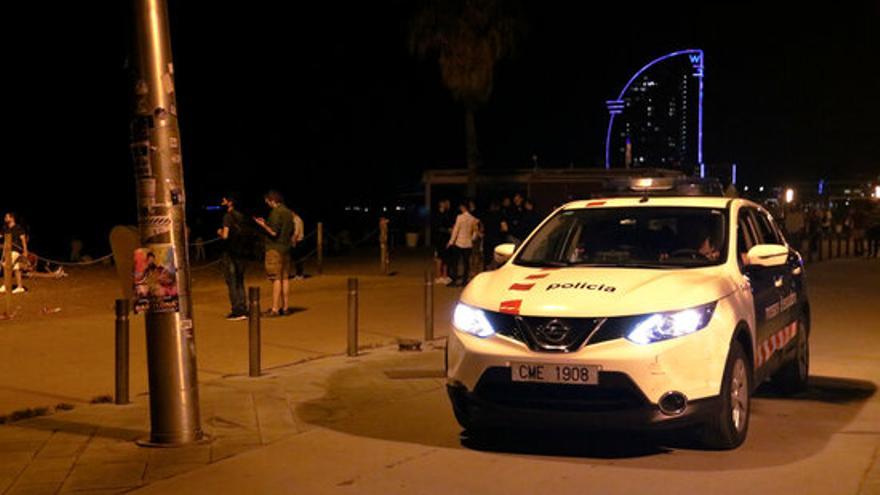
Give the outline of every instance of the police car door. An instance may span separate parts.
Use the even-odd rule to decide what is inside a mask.
[[[803,270],[800,256],[795,250],[790,248],[787,263],[779,268],[783,281],[782,287],[779,287],[780,295],[780,328],[784,329],[796,322],[799,311],[800,296],[803,284]],[[765,243],[771,243],[787,245],[779,227],[768,212],[759,209],[755,214],[757,222]],[[781,339],[780,342],[788,339]]]
[[[779,267],[745,266],[743,270],[749,279],[753,296],[756,325],[756,354],[755,359],[756,377],[763,377],[773,371],[765,366],[773,352],[766,346],[771,339],[784,325],[781,309],[781,298],[782,290],[786,282],[786,264]],[[747,237],[751,237],[751,244],[778,244],[778,239],[772,234],[772,229],[766,231],[766,225],[761,224],[761,212],[754,208],[748,207],[741,209],[739,213],[739,228],[744,230]]]

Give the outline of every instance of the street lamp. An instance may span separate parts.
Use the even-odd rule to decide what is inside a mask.
[[[787,188],[785,192],[785,201],[787,204],[791,204],[794,198],[794,190],[791,188]]]

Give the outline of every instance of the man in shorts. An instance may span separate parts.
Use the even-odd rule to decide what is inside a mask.
[[[263,198],[271,210],[268,220],[261,218],[254,218],[255,222],[263,229],[265,238],[265,266],[268,278],[273,284],[273,298],[272,309],[266,316],[275,317],[290,314],[289,303],[289,278],[291,261],[290,256],[290,241],[294,228],[293,216],[291,212],[284,204],[283,196],[277,191],[269,191]]]
[[[5,214],[4,221],[3,236],[10,236],[12,245],[11,254],[12,271],[16,280],[16,284],[12,291],[15,294],[23,293],[28,290],[22,285],[22,272],[29,257],[27,235],[23,227],[17,223],[17,214],[9,212]],[[7,289],[4,285],[0,287],[0,293],[5,293]],[[3,266],[5,266],[5,260],[3,260]]]

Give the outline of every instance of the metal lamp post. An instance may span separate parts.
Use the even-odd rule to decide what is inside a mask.
[[[135,269],[136,298],[135,309],[145,312],[151,423],[150,439],[145,444],[170,446],[186,444],[203,438],[200,421],[195,347],[185,210],[186,197],[184,191],[180,141],[166,0],[134,0],[134,57],[135,61],[134,108],[132,124],[132,147],[137,185],[139,231],[143,248],[139,251],[145,261]]]

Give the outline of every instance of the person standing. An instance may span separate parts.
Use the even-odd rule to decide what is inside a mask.
[[[797,251],[801,251],[806,223],[803,210],[802,208],[795,204],[790,207],[784,218],[784,225],[789,242]]]
[[[4,219],[4,223],[3,236],[10,236],[12,245],[11,254],[12,271],[16,280],[16,284],[12,290],[12,294],[19,294],[28,291],[22,284],[22,270],[27,262],[29,256],[27,235],[24,228],[18,224],[18,219],[15,213],[10,212],[5,214]],[[5,293],[7,289],[4,284],[0,288],[0,293]],[[3,260],[3,265],[5,268],[5,260]]]
[[[521,224],[524,212],[524,206],[525,198],[522,193],[518,192],[513,195],[513,203],[507,212],[505,224],[507,234],[507,242],[516,244],[518,245],[522,240],[522,228]]]
[[[291,210],[294,226],[293,234],[291,238],[291,255],[293,259],[295,270],[294,280],[304,280],[304,244],[305,232],[304,223],[302,219],[295,211]]]
[[[504,236],[502,230],[503,217],[500,203],[496,199],[490,202],[488,211],[483,214],[482,224],[484,229],[483,246],[483,261],[484,269],[489,269],[493,266],[494,260],[494,248],[498,245],[504,243]]]
[[[432,214],[431,237],[432,242],[435,266],[435,283],[441,283],[448,284],[453,280],[448,276],[449,268],[449,250],[448,245],[453,224],[449,200],[443,199],[438,202],[436,213]]]
[[[218,230],[218,234],[222,241],[222,260],[225,281],[228,289],[231,311],[227,316],[227,320],[242,320],[247,318],[247,309],[244,282],[246,257],[245,242],[245,216],[236,209],[237,201],[233,195],[228,194],[222,198],[221,205],[226,208],[222,223],[222,227]]]
[[[446,285],[450,287],[462,286],[466,285],[470,275],[470,262],[473,246],[473,242],[478,226],[478,220],[468,211],[468,202],[464,201],[459,204],[459,212],[452,230],[451,237],[447,244],[447,248],[451,250],[449,270],[449,276],[452,280]],[[463,271],[461,277],[458,276],[458,270],[459,264],[463,264]]]
[[[294,227],[292,213],[284,204],[283,196],[277,191],[268,191],[264,198],[267,205],[271,210],[268,219],[254,218],[255,222],[263,229],[265,238],[265,267],[268,279],[273,283],[273,297],[272,308],[267,314],[270,318],[290,314],[289,305],[290,242]]]
[[[521,241],[525,240],[531,233],[541,222],[542,218],[540,217],[535,209],[534,201],[530,199],[525,199],[524,204],[523,213],[521,219],[517,236]]]

